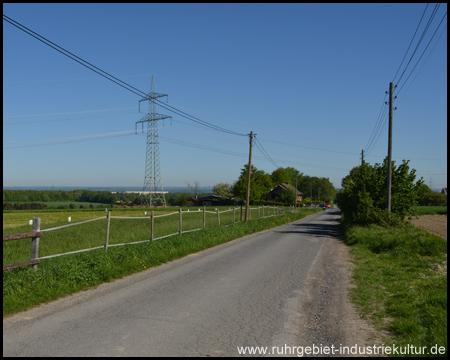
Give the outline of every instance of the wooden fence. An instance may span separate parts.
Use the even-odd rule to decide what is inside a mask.
[[[201,228],[182,231],[182,213],[193,213],[188,210],[183,212],[180,207],[179,211],[167,214],[157,215],[155,216],[153,211],[151,211],[151,235],[149,240],[144,240],[135,242],[119,244],[109,244],[110,226],[110,222],[112,218],[133,220],[134,219],[149,219],[149,216],[141,217],[131,217],[111,216],[110,212],[105,216],[80,222],[48,229],[40,230],[40,217],[33,218],[33,231],[29,233],[10,235],[3,235],[3,241],[15,240],[28,238],[32,238],[31,251],[31,260],[12,264],[4,265],[2,270],[7,270],[25,266],[33,266],[33,270],[37,271],[37,266],[40,262],[40,259],[49,258],[93,250],[104,247],[106,253],[108,247],[134,244],[157,240],[175,235],[181,235],[189,232],[202,230],[206,228],[206,213],[217,214],[217,223],[220,227],[220,213],[233,211],[232,223],[236,223],[236,207],[220,212],[218,208],[214,211],[206,211],[205,205],[203,208],[203,227]],[[39,239],[43,232],[56,230],[89,222],[107,218],[106,235],[105,245],[92,248],[73,251],[65,253],[38,257],[39,247]],[[169,216],[179,214],[179,229],[177,233],[165,235],[158,238],[154,238],[154,219],[158,217]],[[258,218],[284,215],[284,207],[263,207],[251,208],[250,210],[258,210]],[[242,206],[241,206],[239,219],[242,221]],[[290,207],[290,212],[294,212],[294,208]],[[251,219],[251,211],[250,214],[249,219]]]
[[[3,241],[7,241],[23,239],[30,238],[32,239],[31,244],[31,259],[28,261],[20,262],[11,264],[3,265],[3,271],[21,267],[28,266],[32,266],[34,271],[37,271],[37,266],[40,262],[40,259],[38,258],[39,244],[39,240],[42,233],[40,230],[40,224],[41,220],[40,217],[34,217],[33,222],[33,231],[29,233],[16,234],[3,236]]]

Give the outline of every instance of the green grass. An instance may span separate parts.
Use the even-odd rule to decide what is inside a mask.
[[[447,206],[418,206],[418,214],[416,215],[438,215],[447,214]]]
[[[371,318],[378,329],[389,332],[391,336],[383,341],[387,344],[394,344],[398,346],[425,346],[429,349],[436,345],[447,347],[447,241],[410,225],[405,225],[398,228],[384,228],[372,225],[365,227],[344,225],[345,242],[351,246],[355,261],[354,279],[357,286],[352,291],[352,300],[358,305],[365,316]]]
[[[10,315],[79,291],[94,287],[102,283],[111,281],[223,243],[249,234],[291,222],[322,210],[318,209],[302,209],[297,213],[281,216],[257,219],[257,211],[253,210],[252,221],[232,224],[232,212],[221,214],[221,226],[217,226],[217,214],[207,214],[207,228],[201,231],[197,231],[149,242],[123,246],[109,247],[107,252],[102,249],[41,260],[36,273],[29,267],[19,268],[3,272],[3,316]],[[84,224],[44,233],[40,241],[39,255],[53,254],[81,248],[104,245],[106,229],[106,220],[99,220]],[[111,219],[111,231],[110,244],[144,240],[150,237],[149,219],[138,220]],[[4,242],[3,263],[28,260],[30,253],[30,239]],[[178,229],[178,215],[155,218],[156,229],[155,238],[162,234],[176,233]],[[202,227],[203,218],[201,214],[183,213],[183,230]],[[49,228],[64,222],[67,212],[59,217],[48,218],[49,222],[44,222],[43,228]],[[142,216],[142,210],[141,211],[113,211],[112,215]],[[158,212],[173,212],[173,209],[165,209]],[[100,214],[84,214],[93,218]],[[15,230],[19,228],[8,227]]]

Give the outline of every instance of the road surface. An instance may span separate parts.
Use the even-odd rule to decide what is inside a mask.
[[[352,345],[367,338],[364,326],[346,299],[348,255],[338,236],[340,213],[338,209],[329,209],[293,223],[254,234],[111,283],[54,302],[3,320],[3,356],[243,356],[242,348],[249,346],[267,347],[266,355],[277,349],[279,354],[289,347],[338,344]]]

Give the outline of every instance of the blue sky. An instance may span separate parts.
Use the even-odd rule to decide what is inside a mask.
[[[409,159],[411,167],[433,188],[447,187],[447,27],[447,4],[441,4],[412,60],[401,77],[433,11],[435,5],[415,4],[3,4],[4,14],[70,52],[142,91],[149,93],[153,74],[157,93],[168,94],[168,104],[209,123],[243,135],[232,135],[202,126],[158,106],[158,113],[173,117],[159,123],[161,172],[163,186],[184,186],[197,181],[201,187],[236,181],[248,159],[249,143],[248,134],[252,131],[275,164],[268,160],[258,148],[254,147],[252,165],[270,174],[277,167],[294,167],[306,175],[329,178],[336,188],[353,167],[360,164],[363,148],[366,162],[379,164],[387,156],[388,138],[386,94],[391,81],[397,84],[393,128],[393,160]],[[144,181],[146,143],[145,130],[135,135],[135,124],[148,112],[148,102],[142,102],[138,113],[139,96],[115,84],[63,55],[3,20],[3,186],[142,186]],[[423,19],[399,72],[399,68],[423,14]]]

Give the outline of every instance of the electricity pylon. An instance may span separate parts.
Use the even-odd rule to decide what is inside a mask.
[[[151,91],[149,95],[139,100],[139,106],[141,101],[149,101],[149,109],[148,114],[144,116],[141,120],[136,122],[136,127],[138,123],[147,123],[146,161],[145,166],[145,176],[142,194],[141,195],[141,206],[144,206],[148,204],[149,207],[156,206],[166,206],[162,181],[161,178],[160,152],[159,143],[158,121],[172,117],[158,114],[156,110],[156,99],[160,97],[167,96],[166,94],[160,94],[155,92],[154,78],[152,74],[152,80]]]

